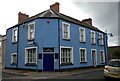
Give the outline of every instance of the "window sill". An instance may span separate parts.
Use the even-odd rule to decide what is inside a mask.
[[[91,45],[96,45],[96,43],[91,43]]]
[[[70,41],[70,39],[67,39],[63,38],[63,40]]]
[[[11,63],[11,65],[17,65],[17,63]]]
[[[80,41],[80,43],[84,43],[85,45],[85,41]]]
[[[26,63],[25,66],[37,66],[36,63]]]
[[[34,41],[34,39],[28,39],[28,41]]]
[[[88,63],[86,62],[79,62],[82,63]]]
[[[73,65],[73,63],[71,62],[67,63],[61,63],[61,66]]]
[[[16,44],[18,42],[12,42],[12,44]]]

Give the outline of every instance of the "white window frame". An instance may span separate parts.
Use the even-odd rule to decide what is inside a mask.
[[[13,64],[13,55],[16,55],[16,63],[17,61],[17,53],[11,53],[11,64]]]
[[[14,42],[12,43],[17,42],[18,36],[18,27],[14,28],[12,30],[12,42]],[[16,41],[15,40],[15,31],[17,31]]]
[[[104,50],[100,50],[100,63],[106,63],[105,62],[105,54]],[[103,52],[103,62],[102,61],[101,56],[101,52]]]
[[[28,40],[31,40],[35,39],[35,26],[35,22],[32,22],[28,24]],[[34,29],[33,34],[34,32],[34,37],[32,38],[31,39],[31,35],[30,32],[31,34],[30,28],[31,30],[30,26],[31,27],[32,24],[34,27]]]
[[[28,58],[27,54],[27,50],[30,49],[36,49],[36,62],[30,62],[33,63],[37,64],[37,47],[28,47],[26,48],[25,49],[25,64],[29,63],[27,64],[31,63],[27,61],[29,60],[26,58]]]
[[[95,31],[91,31],[91,38],[91,44],[96,44],[96,35]],[[92,35],[93,32],[94,34],[95,35]],[[93,36],[95,36],[93,37],[92,36]],[[93,43],[92,41],[93,40]],[[93,39],[92,39],[92,38],[93,38]]]
[[[93,59],[92,56],[92,51],[94,50],[96,54],[96,59],[95,57],[96,63],[97,66],[97,50],[95,49],[91,49],[91,61]]]
[[[99,45],[104,45],[104,38],[103,34],[99,33]],[[102,36],[102,37],[101,38],[101,36]]]
[[[86,37],[85,28],[79,27],[79,31],[80,35],[79,38],[80,36],[79,40],[80,38],[80,42],[85,42],[86,41]],[[83,31],[83,40],[82,37],[81,28]]]
[[[66,48],[71,49],[71,62],[73,65],[74,61],[73,63],[74,58],[73,57],[73,47],[61,46],[60,47],[60,64],[62,64],[61,59],[61,50],[62,48]],[[63,64],[64,64],[64,63],[63,62]]]
[[[87,52],[86,48],[79,48],[80,60],[81,64],[83,62],[87,62]],[[81,50],[85,50],[85,61],[81,61]]]
[[[68,40],[70,39],[70,24],[65,22],[62,22],[62,38]],[[67,38],[65,37],[63,36],[65,36],[64,33],[64,24],[65,24],[69,25],[67,26],[68,28],[67,27],[68,31],[67,29],[68,36]]]

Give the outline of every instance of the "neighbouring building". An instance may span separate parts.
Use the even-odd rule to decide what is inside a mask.
[[[63,14],[59,12],[59,3],[55,2],[57,3],[50,5],[50,9],[44,11],[34,16],[30,17],[26,14],[19,12],[18,15],[18,24],[17,24],[12,27],[7,29],[6,38],[6,56],[5,67],[8,68],[25,69],[29,69],[41,71],[52,71],[64,69],[76,68],[85,67],[89,67],[93,66],[93,67],[105,65],[108,61],[107,44],[107,34],[103,32],[97,28],[92,25],[92,20],[91,18],[80,21],[76,19],[69,16]],[[73,13],[75,12],[70,12]]]
[[[109,61],[111,59],[115,59],[116,57],[116,59],[119,58],[120,58],[120,46],[112,46],[108,47]]]
[[[5,60],[6,48],[6,35],[3,35],[2,38],[2,66],[4,69],[5,65]]]
[[[0,68],[2,65],[2,35],[0,35]]]

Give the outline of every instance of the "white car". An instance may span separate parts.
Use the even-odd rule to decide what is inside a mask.
[[[104,75],[105,79],[111,78],[115,78],[120,79],[120,59],[113,59],[109,61],[108,65],[105,66],[104,71]]]

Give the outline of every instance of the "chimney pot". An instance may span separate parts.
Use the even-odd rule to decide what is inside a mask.
[[[55,4],[50,5],[50,9],[54,11],[55,12],[59,13],[59,5],[61,5],[57,2],[53,3]]]
[[[30,16],[24,13],[19,12],[18,15],[18,23],[20,23],[27,19],[27,18]]]

